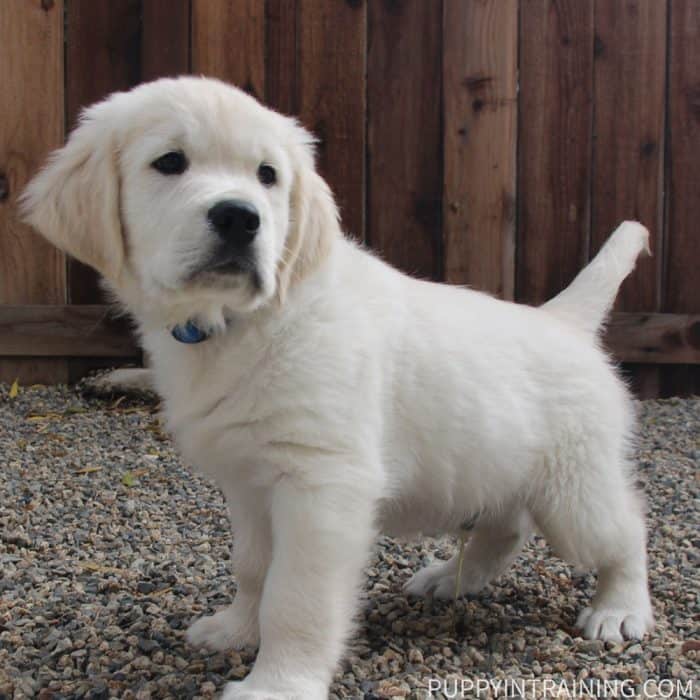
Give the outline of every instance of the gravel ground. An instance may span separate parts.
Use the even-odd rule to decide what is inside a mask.
[[[254,659],[254,651],[207,654],[186,647],[183,632],[193,619],[228,603],[233,593],[229,569],[229,530],[220,492],[179,462],[168,439],[161,432],[154,405],[87,399],[66,388],[30,387],[11,399],[7,385],[0,390],[0,698],[210,698],[229,680],[245,677]],[[700,695],[698,676],[699,565],[698,492],[700,484],[700,399],[640,402],[642,435],[638,452],[639,477],[650,503],[650,578],[658,624],[654,635],[641,643],[615,644],[581,640],[572,628],[577,613],[593,593],[593,576],[575,577],[569,567],[551,556],[543,541],[535,539],[510,573],[474,599],[453,604],[407,600],[400,591],[408,576],[431,557],[447,557],[455,548],[450,539],[405,543],[382,537],[369,570],[361,624],[332,687],[331,698],[453,698],[454,679],[532,679],[525,697],[544,697],[543,679],[594,684],[606,679],[624,681],[653,698],[651,681],[694,682],[693,694],[670,695],[659,685],[659,698]],[[428,694],[431,680],[447,682],[442,693]]]

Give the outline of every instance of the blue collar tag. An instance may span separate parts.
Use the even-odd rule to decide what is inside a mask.
[[[186,344],[196,344],[207,340],[210,336],[210,334],[203,331],[194,321],[189,320],[183,324],[179,324],[172,328],[171,333],[172,337],[179,342]]]

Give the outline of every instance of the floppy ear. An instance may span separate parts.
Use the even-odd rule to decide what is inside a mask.
[[[297,167],[292,188],[290,211],[290,223],[283,256],[278,268],[278,298],[283,302],[290,287],[314,271],[328,255],[334,239],[341,235],[338,210],[329,186],[315,170],[312,146],[312,138],[302,128],[296,127],[304,137],[304,142],[293,146],[293,159]]]
[[[52,154],[47,165],[27,186],[19,201],[21,217],[51,242],[77,259],[93,267],[110,281],[117,280],[125,259],[125,253],[120,219],[118,157],[109,125],[101,113],[107,105],[103,103],[83,111],[79,126],[71,135],[66,145]]]

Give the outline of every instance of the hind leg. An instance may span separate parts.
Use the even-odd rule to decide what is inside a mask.
[[[653,628],[653,614],[647,586],[646,555],[646,535],[641,501],[624,476],[624,464],[606,474],[597,469],[578,471],[579,481],[566,485],[565,492],[537,505],[535,518],[538,526],[555,551],[563,558],[578,566],[598,571],[598,588],[590,606],[582,611],[577,622],[586,638],[619,641],[625,638],[640,639]]]
[[[501,575],[512,563],[519,553],[532,532],[533,524],[527,511],[519,506],[495,516],[487,517],[478,523],[465,547],[459,595],[476,593]],[[432,564],[417,572],[403,588],[408,595],[422,596],[433,594],[435,598],[445,599],[452,598],[455,593],[459,556],[459,552],[449,560]]]

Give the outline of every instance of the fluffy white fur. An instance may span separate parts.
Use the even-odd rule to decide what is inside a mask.
[[[536,528],[567,561],[599,571],[598,593],[578,620],[586,637],[614,640],[642,636],[653,624],[646,578],[645,530],[642,507],[630,481],[629,443],[634,421],[628,393],[598,345],[596,334],[619,286],[646,244],[646,231],[639,224],[625,223],[570,288],[540,309],[504,302],[479,292],[411,279],[342,237],[332,195],[314,169],[311,137],[295,121],[270,111],[242,92],[212,79],[161,80],[112,97],[86,111],[76,132],[28,187],[23,202],[25,216],[47,239],[98,269],[137,322],[169,427],[185,459],[219,482],[228,502],[235,540],[233,560],[238,589],[232,606],[192,624],[189,641],[217,649],[260,644],[256,665],[244,682],[228,684],[224,698],[325,698],[353,618],[362,571],[377,531],[399,534],[455,532],[470,515],[482,513],[465,554],[462,592],[476,592],[504,571]],[[211,251],[215,235],[205,221],[209,206],[232,195],[251,202],[259,209],[263,226],[253,245],[259,284],[248,273],[189,278]],[[455,586],[456,559],[420,570],[406,586],[410,594],[451,596]],[[170,327],[192,318],[214,335],[200,345],[184,345],[171,338]],[[183,175],[163,176],[149,164],[174,148],[183,150],[191,164]],[[262,160],[277,168],[279,183],[266,189],[255,177]],[[152,374],[141,371],[131,381],[148,382]]]

